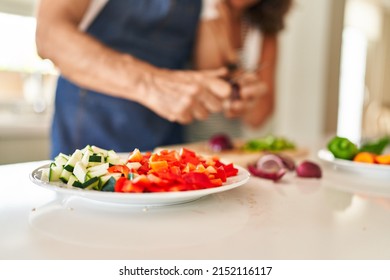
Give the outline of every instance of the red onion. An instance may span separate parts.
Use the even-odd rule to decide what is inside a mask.
[[[269,180],[277,181],[281,179],[287,171],[282,161],[277,155],[271,154],[266,154],[259,159],[255,165],[249,165],[248,168],[249,171],[252,175],[266,179],[271,179]]]
[[[289,171],[294,171],[296,167],[294,159],[293,159],[289,156],[284,154],[274,153],[270,153],[268,154],[272,154],[278,157],[282,162],[285,168]]]
[[[219,152],[225,150],[233,149],[233,145],[231,140],[229,136],[225,134],[221,133],[222,134],[217,134],[210,138],[208,142],[208,144],[211,150],[215,152]]]
[[[321,178],[322,176],[322,172],[320,166],[313,162],[309,161],[305,161],[298,165],[296,172],[299,177],[310,178]]]

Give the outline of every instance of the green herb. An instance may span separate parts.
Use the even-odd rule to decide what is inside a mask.
[[[389,136],[385,136],[385,137],[378,139],[380,140],[368,142],[363,144],[359,150],[361,152],[369,152],[378,155],[382,154],[384,150],[390,143],[390,138]]]
[[[261,138],[254,139],[247,141],[243,147],[243,150],[248,151],[275,151],[273,152],[281,151],[289,149],[295,149],[295,144],[285,138],[281,137],[276,137],[271,135]]]

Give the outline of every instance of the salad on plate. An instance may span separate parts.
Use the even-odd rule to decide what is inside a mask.
[[[390,154],[388,151],[388,147],[390,144],[390,139],[388,136],[368,141],[363,142],[360,144],[355,143],[344,137],[334,136],[328,143],[326,149],[323,149],[318,152],[318,157],[326,163],[331,165],[335,170],[357,174],[369,178],[383,180],[388,180],[390,177]]]
[[[136,148],[125,158],[114,151],[88,145],[82,149],[77,149],[71,156],[60,153],[48,167],[41,169],[41,181],[52,183],[61,183],[64,187],[106,192],[131,193],[177,192],[210,189],[220,187],[226,182],[228,178],[236,176],[239,170],[232,163],[226,164],[215,157],[205,158],[188,149],[184,148],[178,150],[161,150],[155,153],[150,152],[142,153]]]

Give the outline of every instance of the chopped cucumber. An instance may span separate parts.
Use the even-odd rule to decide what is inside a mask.
[[[49,170],[49,174],[48,179],[49,177],[49,182],[52,182],[59,181],[61,174],[63,170],[63,168],[62,166],[58,166],[54,163],[51,163],[50,166]]]
[[[107,169],[109,168],[109,163],[105,163],[98,165],[88,168],[88,176],[92,178],[93,177],[99,177],[107,174],[108,173]]]
[[[61,165],[62,166],[66,165],[67,161],[69,160],[69,156],[66,155],[62,153],[61,153],[56,157],[55,157],[54,161],[57,166]]]
[[[90,156],[89,161],[90,162],[102,163],[104,159],[105,158],[101,156],[96,154],[94,154]]]
[[[99,180],[100,180],[99,184],[100,188],[103,188],[110,179],[112,178],[116,181],[117,180],[121,177],[121,174],[117,173],[111,173],[113,174],[108,174],[100,177]]]
[[[66,165],[65,164],[64,169],[70,172],[73,172],[74,168],[75,167],[70,165]]]
[[[105,162],[105,156],[104,156],[101,154],[91,154],[89,158],[88,167],[99,165]]]
[[[112,165],[120,165],[125,163],[125,162],[115,151],[111,150],[109,150],[107,154],[107,156],[106,161]]]
[[[98,189],[99,183],[99,179],[98,177],[94,177],[89,179],[84,183],[82,184],[83,188],[88,189]]]
[[[81,161],[83,156],[83,154],[80,149],[79,151],[78,148],[71,156],[65,165],[65,167],[64,168],[70,172],[73,172],[73,170],[75,166],[76,163]]]
[[[63,171],[62,171],[59,179],[65,183],[67,183],[69,179],[72,174],[72,172],[67,171],[69,170],[63,169]]]
[[[81,162],[85,165],[83,166],[88,166],[89,162],[89,159],[92,154],[93,154],[92,151],[88,150],[86,150],[83,154],[83,156],[81,160]]]
[[[76,177],[81,183],[85,183],[85,182],[87,178],[87,172],[88,172],[84,164],[80,161],[78,162],[77,162],[74,168],[73,173]]]
[[[43,170],[42,168],[41,179],[41,180],[45,181],[49,181],[49,178],[50,168],[44,168]]]
[[[92,147],[89,145],[88,145],[81,150],[83,154],[88,151],[91,151],[92,153]]]
[[[112,176],[111,176],[106,183],[102,186],[101,190],[107,192],[114,192],[114,188],[116,183],[116,179]]]
[[[108,151],[104,149],[100,148],[96,146],[91,146],[91,151],[92,149],[93,153],[97,154],[101,154],[105,157],[107,157]]]
[[[71,186],[81,188],[83,187],[82,183],[80,183],[74,175],[71,175],[69,178],[68,182],[67,183],[68,186]]]
[[[87,189],[91,189],[109,191],[114,191],[114,187],[117,179],[121,177],[121,173],[109,173],[108,168],[113,165],[118,165],[125,164],[126,160],[122,159],[114,150],[107,150],[94,146],[88,145],[82,149],[77,149],[72,155],[66,155],[62,153],[55,157],[54,161],[50,164],[49,168],[43,169],[41,179],[52,182],[62,181],[69,187],[75,187]],[[129,163],[130,168],[135,170],[142,166],[136,162],[134,163]]]

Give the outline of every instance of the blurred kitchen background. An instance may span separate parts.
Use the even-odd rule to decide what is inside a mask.
[[[273,119],[266,129],[246,132],[249,138],[271,132],[292,139],[301,146],[321,141],[329,135],[338,134],[358,141],[362,138],[379,136],[390,133],[390,0],[295,0],[294,6],[287,19],[286,29],[280,37],[279,63],[277,89],[277,108]],[[48,159],[50,144],[49,138],[50,124],[57,72],[50,61],[40,59],[36,53],[34,38],[35,27],[34,10],[37,0],[0,0],[0,164],[37,160]]]

